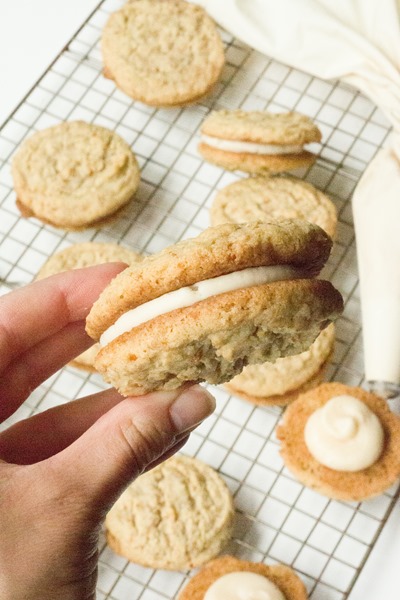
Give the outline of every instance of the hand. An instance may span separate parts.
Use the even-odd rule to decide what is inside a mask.
[[[4,600],[94,600],[97,571],[97,546],[100,527],[106,513],[126,486],[137,476],[174,453],[186,442],[191,429],[214,410],[214,399],[198,385],[134,398],[123,398],[114,390],[109,390],[59,406],[20,422],[0,433],[0,598]],[[112,264],[60,274],[32,284],[0,298],[0,423],[16,410],[35,387],[93,343],[84,331],[84,320],[92,304],[104,287],[124,266]]]

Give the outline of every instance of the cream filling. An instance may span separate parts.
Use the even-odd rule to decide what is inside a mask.
[[[209,146],[225,151],[236,153],[245,153],[265,155],[296,154],[303,152],[303,145],[289,145],[267,144],[231,140],[227,140],[203,134],[201,134],[200,142],[204,143]]]
[[[305,274],[302,270],[288,265],[274,265],[270,266],[252,267],[199,282],[195,284],[172,291],[136,307],[121,315],[114,324],[109,327],[102,335],[99,340],[102,347],[108,344],[118,337],[136,327],[154,318],[172,311],[193,305],[198,302],[220,294],[276,281],[304,278]]]
[[[244,571],[234,572],[222,576],[218,579],[209,587],[204,595],[204,600],[286,600],[286,598],[277,586],[265,577],[256,573]]]
[[[331,399],[322,407],[314,412],[309,418],[306,424],[304,433],[305,441],[309,451],[318,462],[334,470],[354,472],[367,468],[377,461],[383,450],[384,432],[380,420],[363,402],[349,395],[341,395]]]

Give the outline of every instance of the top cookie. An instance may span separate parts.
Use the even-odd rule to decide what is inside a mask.
[[[207,93],[218,79],[225,61],[223,45],[214,23],[201,7],[179,0],[135,0],[111,15],[104,29],[102,39],[102,50],[106,75],[114,80],[118,87],[132,98],[154,106],[168,106],[181,105],[194,101]]]
[[[332,242],[322,229],[308,222],[299,220],[282,220],[273,222],[255,222],[247,224],[227,224],[207,229],[195,238],[182,241],[153,256],[147,257],[141,262],[123,271],[107,286],[93,306],[87,318],[86,329],[95,340],[125,312],[139,305],[173,290],[192,285],[200,281],[252,267],[274,265],[290,265],[302,269],[309,274],[318,274],[329,255]]]
[[[310,184],[293,177],[275,176],[277,177],[254,177],[237,181],[220,190],[216,196],[210,210],[210,219],[213,226],[228,222],[241,223],[257,220],[284,219],[292,218],[304,219],[321,226],[333,239],[336,231],[337,219],[335,206],[327,196]]]
[[[118,135],[112,131],[102,127],[80,121],[63,123],[36,133],[24,142],[14,158],[12,168],[15,191],[23,213],[36,217],[49,224],[66,229],[82,229],[101,221],[127,203],[132,197],[138,187],[140,175],[136,159],[127,143]]]
[[[214,111],[206,118],[201,127],[202,134],[222,139],[276,145],[300,145],[321,141],[321,133],[317,126],[306,116],[295,112],[281,113],[273,113],[257,111],[227,110]]]

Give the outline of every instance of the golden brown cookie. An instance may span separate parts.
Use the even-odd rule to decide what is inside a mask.
[[[271,176],[269,177],[254,177],[242,179],[227,186],[218,192],[210,209],[210,219],[213,226],[225,223],[243,223],[258,220],[264,220],[288,218],[304,219],[318,225],[328,233],[331,238],[335,237],[337,218],[336,208],[333,203],[326,195],[309,183],[293,177],[283,176]]]
[[[119,274],[102,293],[87,317],[87,332],[96,339],[100,338],[102,348],[96,358],[96,369],[124,395],[138,395],[155,389],[175,389],[186,381],[204,381],[220,383],[231,379],[248,364],[273,361],[282,356],[300,353],[310,346],[319,333],[342,309],[342,298],[329,282],[313,279],[327,259],[331,245],[330,237],[320,228],[304,221],[287,220],[277,222],[240,225],[230,224],[208,229],[196,238],[172,246]]]
[[[277,428],[277,435],[281,442],[281,454],[286,466],[303,484],[328,497],[342,500],[359,501],[381,494],[395,482],[400,475],[400,418],[392,412],[385,400],[360,388],[347,386],[339,383],[326,383],[302,395],[285,410],[282,424]],[[384,430],[384,446],[379,459],[369,467],[355,472],[333,470],[323,465],[315,459],[308,449],[304,436],[305,426],[310,416],[335,396],[350,395],[363,402],[378,418]]]
[[[119,135],[103,127],[79,121],[63,123],[36,133],[24,141],[13,160],[12,171],[18,206],[24,216],[33,216],[54,226],[69,230],[79,230],[98,224],[117,211],[132,198],[139,184],[140,174],[136,159],[129,146]]]
[[[228,573],[245,572],[254,573],[262,576],[266,578],[276,585],[283,594],[286,600],[307,600],[307,592],[305,586],[301,580],[291,568],[283,565],[276,565],[268,566],[264,564],[241,560],[229,555],[213,559],[193,577],[179,595],[179,600],[203,600],[206,592],[211,585],[220,578]]]
[[[224,481],[212,468],[198,460],[180,455],[176,455],[140,477],[128,487],[106,516],[106,530],[107,542],[114,551],[131,561],[147,567],[175,570],[189,569],[203,564],[218,554],[231,537],[234,513],[232,497]]]
[[[254,174],[267,174],[288,171],[305,166],[311,166],[317,157],[303,148],[304,144],[321,141],[321,133],[316,125],[306,116],[293,112],[278,114],[258,111],[226,110],[214,111],[206,118],[201,127],[201,137],[198,149],[200,153],[206,160],[229,170],[239,170]]]
[[[129,265],[141,261],[143,256],[129,249],[117,244],[111,243],[86,242],[76,244],[54,254],[47,260],[38,273],[36,277],[37,280],[65,271],[87,267],[109,262],[123,262]],[[94,362],[96,356],[99,349],[99,345],[95,343],[92,347],[74,359],[71,363],[74,366],[91,372],[95,371]]]
[[[106,76],[114,80],[117,86],[129,96],[150,105],[159,106],[173,106],[182,105],[195,101],[209,92],[218,79],[225,61],[223,45],[214,23],[202,8],[181,0],[135,0],[111,15],[104,29],[102,39],[102,50]]]
[[[275,405],[282,406],[291,403],[301,394],[317,386],[323,379],[328,361],[333,349],[335,334],[334,324],[332,323],[321,332],[309,349],[300,354],[277,359],[274,363],[266,363],[248,366],[230,382],[225,384],[225,388],[230,392],[248,401],[261,406]]]

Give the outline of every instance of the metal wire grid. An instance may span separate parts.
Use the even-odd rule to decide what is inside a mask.
[[[121,5],[120,0],[103,1],[0,130],[0,294],[14,285],[30,281],[51,254],[78,241],[116,241],[148,255],[178,240],[196,235],[208,225],[208,210],[216,191],[239,177],[203,162],[197,153],[198,127],[211,108],[236,108],[279,111],[295,109],[315,119],[323,133],[324,145],[313,145],[320,157],[313,167],[296,173],[329,194],[338,208],[339,224],[337,240],[324,274],[344,293],[345,312],[338,322],[335,354],[329,369],[329,377],[351,385],[361,385],[363,373],[360,328],[360,312],[354,238],[349,200],[360,175],[388,135],[389,127],[384,118],[367,99],[344,85],[319,80],[263,57],[221,31],[226,47],[227,65],[212,95],[195,106],[182,109],[158,110],[133,102],[102,76],[98,40],[107,15]],[[274,432],[282,411],[274,408],[258,408],[227,394],[222,387],[212,388],[217,400],[217,411],[194,433],[182,452],[195,456],[217,469],[227,482],[234,495],[237,514],[234,539],[227,551],[245,559],[290,564],[305,581],[311,598],[321,600],[340,600],[347,598],[397,498],[398,485],[376,499],[360,503],[333,502],[301,486],[283,466]],[[132,145],[142,169],[142,179],[136,200],[120,213],[118,220],[99,230],[69,233],[19,217],[10,175],[10,157],[26,135],[65,120],[82,119],[114,129]],[[155,600],[176,597],[191,574],[146,570],[115,555],[101,540],[98,598]],[[6,424],[70,400],[105,388],[100,378],[67,366],[41,385]]]

